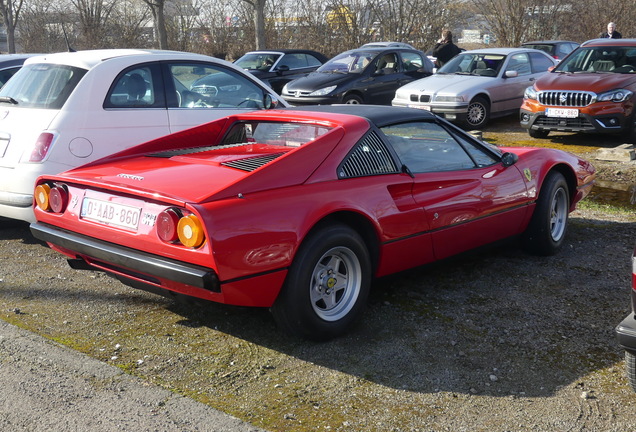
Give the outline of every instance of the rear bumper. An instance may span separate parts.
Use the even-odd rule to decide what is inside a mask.
[[[631,313],[615,328],[615,332],[620,346],[626,350],[636,352],[636,319],[634,313]]]
[[[221,291],[217,274],[212,269],[178,261],[136,250],[71,232],[46,224],[38,222],[31,224],[31,231],[36,238],[75,254],[97,269],[108,271],[139,279],[144,279],[140,276],[145,275],[159,279],[164,279],[216,293]],[[147,283],[159,285],[148,277]],[[131,271],[141,273],[142,275],[131,273]]]

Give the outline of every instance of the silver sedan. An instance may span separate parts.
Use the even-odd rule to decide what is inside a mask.
[[[550,68],[556,65],[556,61],[544,52],[532,49],[516,48],[495,48],[468,51],[462,52],[447,63],[432,76],[414,81],[399,88],[392,102],[394,106],[412,107],[431,111],[469,129],[478,129],[485,126],[490,118],[518,113],[525,89]]]

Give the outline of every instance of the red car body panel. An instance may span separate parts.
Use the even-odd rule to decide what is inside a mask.
[[[589,192],[594,178],[594,167],[572,155],[554,150],[523,148],[504,149],[520,156],[516,164],[506,167],[501,163],[476,169],[410,175],[405,172],[340,179],[337,175],[339,165],[356,144],[370,129],[370,122],[360,117],[337,114],[269,110],[234,116],[155,140],[62,174],[39,179],[38,183],[63,183],[68,189],[68,207],[61,215],[36,208],[37,222],[90,239],[209,270],[216,275],[221,290],[217,292],[159,275],[145,275],[140,281],[183,294],[229,304],[268,307],[275,301],[299,246],[313,228],[327,220],[342,219],[366,230],[373,251],[375,276],[383,276],[437,260],[523,232],[529,223],[542,180],[550,170],[560,169],[573,184],[572,207]],[[291,148],[260,144],[243,145],[169,157],[148,157],[165,150],[218,145],[227,126],[239,121],[288,121],[332,128],[309,144]],[[199,218],[205,230],[205,242],[195,249],[161,241],[154,231],[153,215],[170,206],[182,207]],[[142,209],[142,219],[137,230],[111,226],[82,218],[80,212],[85,198],[92,198]],[[57,250],[74,259],[79,257],[91,265],[131,279],[140,269],[119,264],[127,273],[82,251],[50,243]],[[276,154],[275,161],[248,172],[221,165],[225,162]]]

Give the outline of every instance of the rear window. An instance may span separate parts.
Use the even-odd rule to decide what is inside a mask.
[[[44,64],[33,64],[22,67],[0,91],[0,97],[11,98],[19,107],[49,109],[60,109],[88,70],[64,65]]]
[[[238,122],[234,124],[223,140],[221,144],[228,145],[254,143],[290,147],[298,147],[316,139],[328,132],[331,128],[325,126],[299,123],[255,122]]]

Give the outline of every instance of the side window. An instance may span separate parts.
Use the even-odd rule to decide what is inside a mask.
[[[380,58],[377,64],[376,72],[382,72],[385,74],[389,74],[397,72],[397,65],[398,67],[397,60],[395,54],[391,53],[392,54],[386,54]]]
[[[169,65],[168,69],[175,87],[177,104],[177,108],[230,108],[234,107],[253,108],[263,108],[264,90],[247,78],[232,70],[215,65],[200,63],[178,63]]]
[[[308,66],[311,67],[319,67],[322,63],[322,62],[312,55],[307,54],[306,57]]]
[[[523,53],[516,54],[511,57],[509,63],[507,67],[507,70],[517,71],[519,76],[528,75],[532,73],[529,59],[527,54]]]
[[[298,53],[299,54],[287,54],[280,60],[279,65],[285,65],[289,67],[289,69],[298,69],[307,67],[306,55],[302,54]]]
[[[543,55],[539,53],[530,53],[530,56],[532,64],[532,73],[538,73],[547,71],[549,67],[554,66],[550,59]]]
[[[147,108],[156,107],[155,87],[150,66],[144,66],[142,67],[135,67],[126,71],[117,78],[107,97],[106,107],[113,108]]]
[[[499,159],[495,157],[489,152],[481,146],[475,143],[465,139],[461,136],[457,136],[458,141],[459,141],[470,155],[479,168],[493,165],[499,162]]]
[[[411,172],[417,173],[447,171],[471,169],[477,167],[464,149],[447,130],[435,123],[429,122],[414,122],[385,127],[381,129],[388,139],[403,164],[407,166]]]
[[[422,58],[419,54],[415,53],[407,52],[401,52],[400,54],[404,68],[404,72],[415,71],[419,69],[422,68],[424,63]]]

